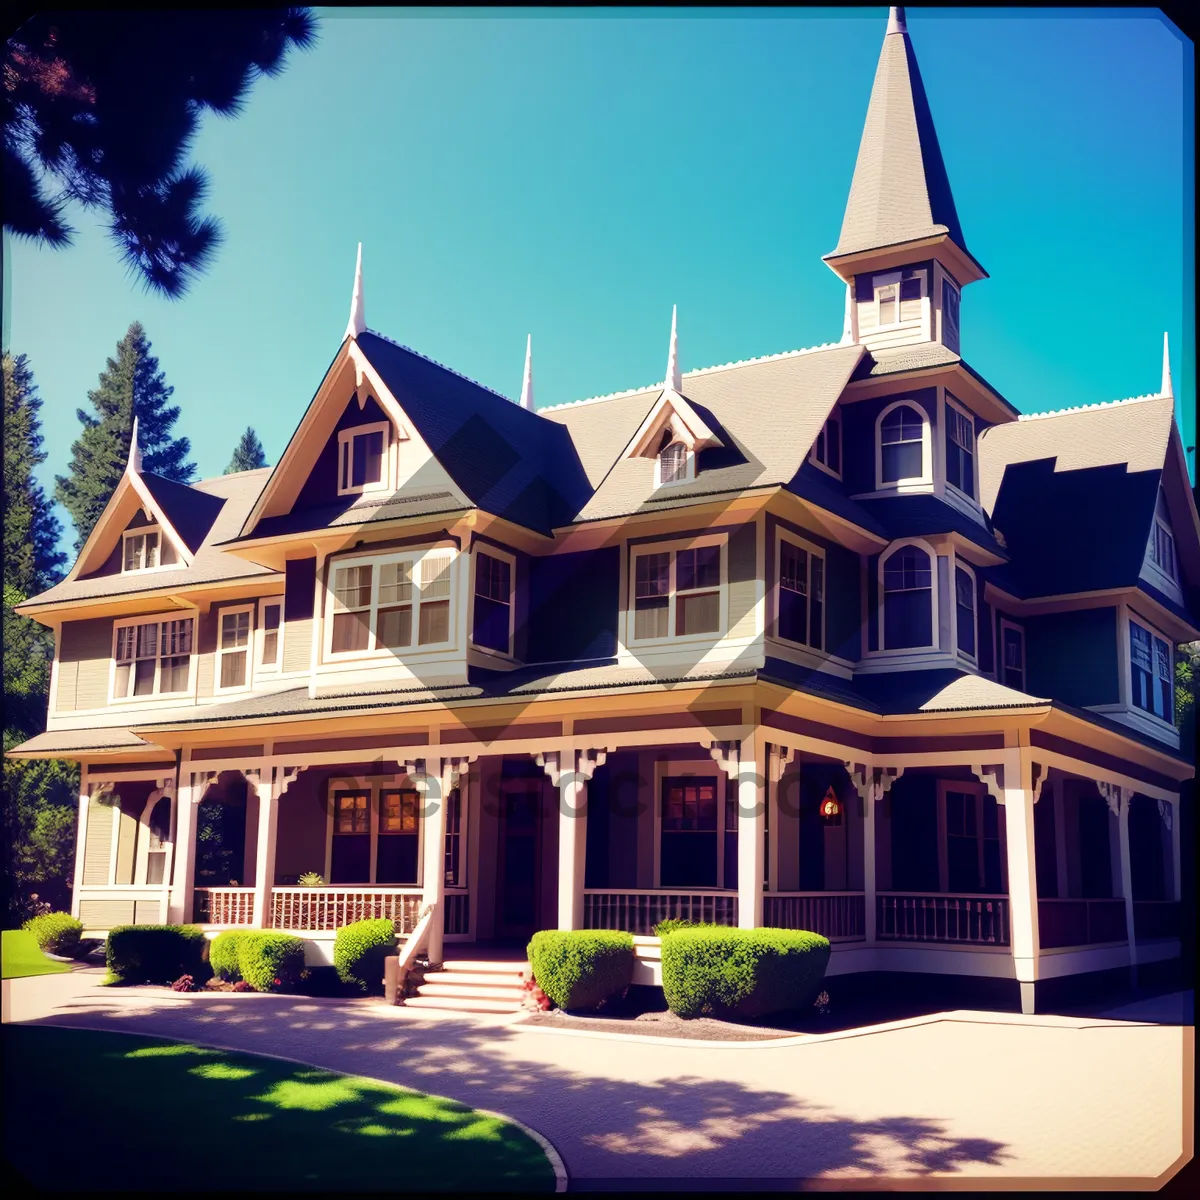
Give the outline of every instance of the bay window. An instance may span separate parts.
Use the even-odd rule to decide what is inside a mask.
[[[896,549],[882,562],[883,622],[883,649],[925,648],[933,646],[933,569],[931,555],[916,545],[905,545]]]
[[[777,637],[819,650],[823,648],[824,576],[824,555],[818,550],[781,534],[779,548]]]
[[[112,696],[114,700],[147,696],[186,693],[189,689],[191,659],[193,652],[193,617],[165,620],[137,620],[118,623],[114,630],[114,662]]]
[[[957,637],[957,647],[959,652],[973,659],[976,657],[976,591],[974,575],[969,569],[961,565],[956,565],[955,574],[955,594]]]
[[[633,564],[633,642],[720,633],[722,627],[723,547],[719,541],[710,540],[700,544],[677,549],[635,550]]]
[[[878,465],[877,486],[896,483],[932,481],[929,448],[929,423],[926,414],[912,402],[900,402],[883,411],[878,424]]]
[[[513,616],[513,561],[506,556],[477,550],[474,555],[474,602],[472,639],[475,645],[508,656],[512,654]]]
[[[942,279],[942,342],[950,349],[957,352],[959,348],[960,337],[959,326],[960,291],[948,280]]]
[[[1131,697],[1135,707],[1168,723],[1173,722],[1174,679],[1173,666],[1173,648],[1169,642],[1131,618],[1129,622],[1130,636]]]
[[[974,463],[975,445],[973,420],[969,413],[957,406],[947,393],[945,409],[946,421],[946,472],[947,482],[968,497],[975,498],[974,476],[975,468]]]
[[[220,611],[217,654],[215,691],[222,691],[240,689],[248,686],[250,682],[250,651],[252,606],[242,606],[235,609],[228,609]]]

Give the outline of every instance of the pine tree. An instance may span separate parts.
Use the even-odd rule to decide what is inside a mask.
[[[268,465],[262,444],[253,428],[248,426],[239,441],[224,474],[229,474],[262,468]]]
[[[173,427],[181,409],[168,403],[174,389],[167,383],[140,322],[134,322],[117,346],[116,357],[108,359],[97,388],[88,394],[97,416],[76,410],[84,429],[72,447],[72,458],[68,475],[56,477],[55,498],[67,509],[77,529],[76,550],[82,547],[118,483],[128,457],[133,418],[137,416],[143,470],[180,482],[190,482],[195,476],[195,464],[186,461],[191,446],[187,437],[173,437]]]

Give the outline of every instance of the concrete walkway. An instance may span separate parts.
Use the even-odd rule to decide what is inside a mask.
[[[3,983],[3,1019],[154,1034],[280,1056],[415,1087],[512,1116],[546,1136],[564,1158],[572,1190],[636,1187],[726,1190],[737,1185],[785,1188],[796,1179],[849,1180],[937,1177],[1002,1189],[1020,1179],[1055,1188],[1098,1185],[1144,1189],[1191,1154],[1191,1121],[1184,1119],[1184,1095],[1192,1090],[1193,1028],[1126,1021],[959,1012],[856,1032],[731,1045],[524,1028],[511,1017],[447,1016],[372,1003],[249,994],[178,995],[166,989],[99,988],[102,971],[88,969]]]

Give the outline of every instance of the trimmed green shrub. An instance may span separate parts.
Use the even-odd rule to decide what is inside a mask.
[[[79,920],[64,912],[54,912],[32,917],[24,922],[22,928],[32,933],[40,948],[43,952],[64,957],[73,957],[79,948],[83,927]]]
[[[621,994],[630,982],[634,960],[633,937],[628,932],[595,930],[564,931],[546,930],[535,933],[528,947],[528,955],[535,982],[558,1007],[567,1010],[593,1010],[610,997]]]
[[[339,980],[359,992],[383,993],[384,958],[395,952],[397,941],[394,924],[390,918],[360,920],[339,928],[335,936],[333,957]]]
[[[207,940],[199,926],[159,925],[127,925],[111,928],[106,945],[106,963],[111,974],[128,984],[147,983],[168,985],[183,975],[206,979],[209,974],[205,953]]]
[[[669,1009],[684,1018],[708,1014],[721,1018],[749,1018],[799,1008],[811,1002],[823,978],[831,950],[827,938],[811,932],[776,929],[738,929],[710,926],[675,930],[663,937],[661,946],[663,990]]]
[[[726,928],[711,922],[699,922],[684,918],[667,918],[654,925],[654,934],[660,938],[671,932],[682,929],[716,927],[717,928]]]
[[[293,991],[298,987],[304,967],[304,940],[297,936],[265,931],[247,931],[242,934],[238,944],[238,963],[241,976],[254,990],[262,992]]]
[[[239,962],[239,945],[242,940],[251,930],[227,930],[219,934],[209,943],[209,963],[215,976],[227,982],[235,982],[241,978]]]

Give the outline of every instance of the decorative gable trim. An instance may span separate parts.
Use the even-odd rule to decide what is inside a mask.
[[[682,395],[670,389],[665,389],[633,436],[622,458],[644,457],[655,458],[664,432],[670,429],[674,436],[684,443],[693,454],[702,449],[723,446],[723,442]]]

